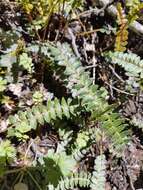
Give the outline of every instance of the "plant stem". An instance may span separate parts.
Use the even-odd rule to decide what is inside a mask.
[[[27,173],[35,184],[39,190],[42,190],[38,183],[37,182],[29,171],[27,169]]]

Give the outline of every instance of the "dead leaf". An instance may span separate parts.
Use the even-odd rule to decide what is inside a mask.
[[[27,184],[23,183],[19,182],[21,183],[17,183],[14,187],[14,190],[28,190],[28,188]]]

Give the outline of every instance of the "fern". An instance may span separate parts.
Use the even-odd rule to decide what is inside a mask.
[[[120,129],[118,132],[120,136],[119,140],[115,138],[113,138],[113,140],[115,144],[120,146],[120,144],[125,145],[126,143],[125,138],[127,141],[127,134],[123,131],[125,127],[126,126],[122,125],[123,122],[119,115],[115,117],[111,114],[113,110],[110,110],[110,108],[105,98],[106,98],[107,94],[104,88],[99,89],[97,85],[92,85],[92,81],[89,77],[88,73],[85,72],[84,69],[79,61],[74,56],[71,50],[67,44],[63,44],[63,45],[58,44],[57,48],[53,46],[49,45],[49,51],[50,49],[49,55],[53,60],[56,63],[60,66],[64,66],[65,68],[64,75],[66,76],[64,81],[66,85],[66,87],[70,89],[71,92],[73,97],[78,97],[81,102],[81,106],[85,107],[86,111],[88,111],[92,113],[94,119],[99,119],[103,117],[106,118],[105,121],[108,120],[113,122],[108,122],[109,126],[106,126],[106,130],[110,129],[108,134],[114,134],[116,131],[116,127],[118,131],[118,129],[119,125],[121,129],[122,127],[122,134]],[[118,150],[118,146],[114,147]],[[116,120],[118,120],[118,123],[116,123]]]
[[[66,177],[61,180],[58,184],[57,187],[52,186],[54,185],[49,184],[47,188],[49,190],[61,190],[72,189],[76,187],[86,188],[90,187],[91,189],[95,189],[104,190],[105,188],[105,167],[106,169],[105,163],[105,159],[104,155],[101,155],[97,157],[95,161],[94,172],[93,170],[92,177],[90,173],[81,172],[73,175],[70,177]]]
[[[2,164],[6,164],[6,161],[10,162],[14,160],[16,156],[16,149],[12,146],[10,141],[8,140],[4,141],[1,141],[0,144],[0,166]]]
[[[79,132],[75,141],[74,145],[74,149],[72,151],[72,156],[75,160],[79,162],[80,160],[84,158],[87,153],[90,149],[91,148],[91,144],[95,142],[91,140],[91,142],[89,142],[90,140],[89,132],[85,129],[83,127],[82,131]]]
[[[139,15],[142,13],[140,12],[143,8],[143,3],[139,0],[129,0],[126,2],[126,6],[129,8],[128,17],[127,18],[129,23],[131,23],[139,18]]]
[[[101,110],[103,109],[103,105],[105,105],[106,106],[107,105],[105,99],[107,95],[107,91],[103,88],[99,89],[97,85],[92,85],[92,81],[89,77],[89,73],[85,72],[85,71],[78,59],[74,56],[72,50],[70,49],[68,44],[64,44],[62,45],[59,43],[56,48],[50,44],[41,44],[43,45],[37,44],[27,48],[33,52],[38,52],[44,55],[45,56],[49,57],[60,66],[65,67],[64,76],[65,74],[64,82],[67,88],[72,92],[72,95],[75,99],[75,97],[79,97],[80,101],[82,99],[81,105],[86,108],[87,111],[91,111],[92,109],[96,109],[97,106],[101,108]],[[101,106],[101,102],[104,104],[102,105]]]
[[[92,190],[98,189],[99,190],[105,190],[105,184],[106,180],[105,175],[106,164],[105,157],[104,155],[101,155],[99,156],[95,159],[94,170],[92,174],[90,187],[91,189]]]
[[[125,71],[129,78],[126,81],[126,87],[129,91],[134,92],[136,92],[136,88],[141,88],[141,84],[143,77],[143,61],[137,54],[131,53],[114,52],[114,53],[111,52],[108,54],[110,58],[112,63],[117,64],[124,68]],[[142,128],[143,124],[142,123],[142,119],[135,116],[131,119],[130,123],[136,125],[134,126],[139,126],[137,127]]]
[[[19,55],[19,65],[21,66],[30,73],[32,73],[33,68],[31,67],[33,67],[32,60],[30,57],[29,58],[27,53],[21,53],[23,54]]]
[[[102,115],[101,120],[101,128],[104,129],[105,132],[108,137],[110,137],[112,144],[112,148],[114,152],[114,150],[117,152],[115,152],[119,157],[122,153],[123,148],[129,140],[128,133],[127,135],[125,131],[126,125],[125,123],[124,125],[124,120],[120,118],[118,114],[116,113],[112,113],[110,114],[106,114]]]
[[[58,143],[57,152],[65,151],[65,150],[69,143],[72,139],[72,135],[73,131],[69,130],[69,131],[64,130],[66,129],[61,129],[59,128],[58,132],[60,139],[62,139],[60,143]]]
[[[133,53],[125,53],[119,52],[111,53],[110,51],[109,56],[110,57],[112,62],[119,65],[123,67],[129,76],[131,75],[132,76],[143,78],[143,60],[141,60],[141,58],[137,55]]]
[[[71,146],[71,155],[76,161],[80,161],[85,155],[89,150],[91,145],[94,141],[92,143],[92,139],[90,143],[89,144],[90,139],[89,132],[84,127],[83,129],[79,131],[77,137],[76,136],[76,140],[74,140],[74,142]],[[73,141],[73,131],[70,130],[66,131],[64,129],[60,129],[58,130],[59,132],[59,136],[60,136],[62,140],[59,144],[58,142],[57,150],[56,152],[66,151],[66,148],[69,148],[69,142]]]
[[[76,166],[76,162],[74,158],[70,155],[67,155],[65,151],[61,152],[54,152],[54,150],[49,150],[47,155],[45,156],[44,161],[45,159],[45,163],[47,166],[47,172],[49,171],[48,175],[52,178],[56,177],[56,174],[54,177],[54,174],[60,172],[61,174],[61,178],[62,176],[66,177],[70,175],[74,170]],[[50,162],[53,161],[53,164]],[[53,171],[53,175],[52,174],[52,169]],[[56,173],[54,170],[57,170]],[[53,180],[55,179],[50,179]]]
[[[64,178],[61,180],[56,188],[52,185],[48,185],[47,189],[50,190],[60,190],[73,189],[75,187],[88,187],[90,184],[90,180],[91,176],[90,174],[81,172],[81,173],[74,174],[74,175],[70,177]]]
[[[56,65],[54,69],[58,68],[56,66],[64,68],[64,72],[61,72],[61,77],[64,81],[65,86],[69,89],[72,94],[73,98],[77,98],[80,100],[80,104],[87,112],[91,112],[92,116],[91,118],[93,119],[100,120],[101,122],[103,114],[103,116],[105,120],[103,120],[106,123],[108,119],[108,122],[109,126],[106,126],[105,131],[108,130],[110,131],[107,134],[111,137],[109,134],[116,134],[116,128],[122,128],[123,129],[118,131],[118,135],[120,135],[120,137],[121,143],[117,138],[113,138],[114,143],[112,144],[116,144],[116,145],[115,149],[120,150],[120,143],[122,147],[126,144],[127,140],[127,135],[124,131],[125,127],[124,123],[122,119],[120,119],[120,115],[113,117],[114,113],[112,116],[113,109],[111,109],[106,100],[107,94],[106,90],[102,87],[99,89],[98,85],[93,85],[88,72],[85,72],[85,71],[80,62],[73,54],[73,53],[68,44],[57,44],[57,46],[48,43],[46,44],[41,44],[43,45],[38,44],[31,46],[33,47],[28,47],[30,51],[34,51],[41,53],[45,56],[50,58]],[[75,155],[80,158],[81,154],[80,149],[77,149],[77,154],[75,150]],[[120,121],[119,126],[117,124],[115,120],[114,122],[114,119]],[[102,124],[101,127],[104,126],[102,121]]]
[[[63,97],[60,104],[60,101],[56,98],[53,100],[49,100],[47,101],[47,105],[43,105],[41,104],[35,105],[31,108],[29,108],[25,111],[18,111],[18,113],[14,115],[9,116],[8,121],[11,126],[8,130],[8,136],[18,136],[16,137],[25,139],[29,137],[24,133],[30,132],[29,131],[32,129],[36,129],[38,124],[38,123],[42,125],[44,124],[44,122],[50,123],[55,120],[58,119],[62,119],[63,116],[70,118],[70,116],[75,114],[76,105],[72,105],[71,100],[72,99],[68,99],[67,102]]]
[[[7,80],[2,78],[1,76],[0,79],[0,92],[3,92],[6,88]]]
[[[74,98],[78,97],[81,102],[81,106],[83,106],[87,111],[91,112],[94,110],[98,110],[98,112],[103,112],[107,107],[108,106],[106,102],[107,93],[105,89],[104,88],[100,88],[96,85],[92,85],[92,81],[89,77],[89,73],[85,72],[85,71],[80,62],[73,54],[73,53],[68,44],[62,44],[64,45],[59,44],[55,47],[49,44],[47,44],[47,48],[49,51],[49,56],[54,62],[60,66],[65,67],[64,76],[65,76],[64,81],[65,84],[67,88],[71,91],[73,98]]]
[[[128,19],[127,21],[125,13],[121,5],[121,3],[118,3],[117,6],[117,21],[119,26],[120,26],[119,30],[116,34],[115,50],[115,51],[119,51],[124,52],[126,50],[126,46],[128,42],[127,43],[128,37]]]

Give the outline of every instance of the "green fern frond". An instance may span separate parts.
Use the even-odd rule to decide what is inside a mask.
[[[107,93],[104,87],[99,89],[98,85],[92,85],[92,81],[89,76],[89,73],[85,71],[80,62],[74,55],[72,50],[67,43],[63,44],[58,43],[56,47],[52,44],[48,43],[44,44],[36,44],[29,47],[28,46],[28,50],[34,52],[43,54],[43,55],[48,57],[56,63],[56,64],[65,68],[64,75],[64,82],[66,86],[71,91],[73,98],[78,97],[81,101],[81,105],[85,107],[87,111],[96,110],[100,111],[105,109],[103,107],[107,105],[105,100],[107,96]]]
[[[128,22],[130,23],[138,19],[140,14],[142,13],[140,12],[143,8],[143,2],[142,2],[139,0],[127,0],[126,5],[129,9],[128,15],[127,19],[128,17]]]
[[[58,131],[60,132],[58,133],[61,141],[59,142],[57,148],[57,152],[65,151],[65,150],[69,143],[72,139],[72,135],[73,131],[69,130],[71,131],[67,131],[64,129],[60,129],[60,127]]]
[[[85,110],[92,113],[93,118],[98,120],[101,116],[106,114],[110,118],[111,116],[111,121],[113,120],[112,116],[111,112],[112,114],[113,109],[110,108],[106,99],[107,95],[107,91],[103,88],[102,87],[99,89],[98,85],[93,85],[88,73],[87,71],[86,73],[84,68],[81,64],[79,60],[75,57],[71,49],[68,44],[62,44],[58,43],[56,47],[52,44],[47,43],[42,45],[41,44],[41,49],[38,50],[37,46],[39,45],[40,48],[39,44],[36,46],[36,51],[41,51],[46,56],[50,58],[56,65],[56,66],[63,67],[65,70],[61,73],[59,73],[64,81],[66,88],[68,88],[72,94],[73,98],[77,98],[79,99],[81,103],[80,104]],[[112,122],[111,127],[110,125],[109,126],[109,132],[112,125],[113,128],[119,127],[117,125],[113,126],[116,123]],[[124,138],[120,141],[123,142],[126,136],[127,135],[122,132],[121,138],[122,137]],[[80,154],[80,149],[78,149],[79,152],[79,156]],[[120,129],[122,125],[120,123]],[[124,130],[124,126],[123,124],[123,128]],[[108,130],[108,126],[106,129]]]
[[[77,161],[79,161],[85,156],[88,151],[89,151],[90,147],[91,144],[89,143],[90,137],[88,131],[86,129],[82,129],[84,130],[81,130],[78,134],[75,142],[74,145],[75,148],[73,149],[72,154],[73,158]]]
[[[138,77],[139,75],[142,79],[143,75],[143,60],[141,60],[141,58],[137,55],[133,53],[125,53],[119,52],[111,53],[110,51],[109,56],[110,57],[112,62],[119,65],[123,67],[128,74],[129,72],[129,75],[136,76]]]
[[[106,172],[105,174],[106,167],[106,163],[105,156],[103,155],[98,156],[95,160],[94,169],[94,170],[92,174],[90,187],[91,189],[92,190],[98,189],[99,190],[105,190],[105,186],[106,178],[105,179]]]
[[[106,135],[110,138],[112,143],[111,143],[113,147],[116,151],[117,156],[118,155],[122,154],[123,147],[126,145],[129,140],[129,137],[126,130],[125,131],[126,127],[126,124],[124,124],[124,120],[118,116],[120,115],[116,113],[112,113],[110,114],[106,114],[102,115],[101,120],[101,128],[104,129]]]
[[[21,66],[30,73],[32,73],[33,69],[32,66],[33,68],[32,58],[27,55],[29,54],[25,53],[21,53],[23,54],[19,55],[19,65]]]
[[[90,149],[90,147],[86,147],[82,149],[74,149],[72,153],[72,157],[78,162],[84,158],[87,153]]]
[[[16,150],[9,140],[4,140],[6,141],[1,141],[0,144],[0,164],[4,164],[7,162],[5,161],[11,162],[16,156]]]
[[[47,190],[64,190],[73,189],[75,187],[89,187],[90,183],[91,174],[90,176],[90,174],[81,172],[81,173],[74,174],[74,175],[70,177],[64,178],[61,180],[56,188],[52,185],[48,185]]]
[[[61,102],[56,98],[53,100],[49,100],[47,101],[47,105],[38,104],[33,106],[32,108],[29,108],[25,111],[18,111],[18,113],[12,116],[9,116],[8,121],[11,126],[8,130],[8,136],[16,136],[19,138],[27,138],[26,134],[25,136],[24,134],[28,132],[32,129],[36,129],[38,124],[38,123],[42,125],[44,124],[44,122],[50,123],[58,119],[62,119],[62,117],[70,118],[71,115],[75,115],[75,110],[77,106],[76,105],[72,105],[71,100],[72,99],[68,99],[67,102],[63,97],[61,101]]]
[[[2,92],[6,89],[7,81],[8,80],[4,79],[0,76],[0,92]]]
[[[115,116],[111,114],[113,110],[111,110],[106,100],[107,93],[103,87],[99,89],[97,85],[93,85],[91,80],[89,77],[88,73],[84,71],[84,69],[81,64],[79,60],[73,55],[72,51],[67,44],[59,44],[55,47],[51,45],[49,45],[49,55],[52,60],[57,64],[60,66],[66,67],[65,68],[64,74],[62,72],[62,76],[64,75],[65,77],[65,82],[66,86],[71,92],[73,97],[78,97],[81,102],[81,106],[85,108],[87,111],[91,112],[94,118],[99,119],[103,117],[107,118],[104,120],[113,121],[108,123],[109,126],[106,126],[106,128],[107,132],[109,128],[109,130],[108,134],[112,133],[111,132],[111,128],[115,129],[114,130],[114,135],[117,127],[118,128],[120,125],[120,129],[122,128],[122,132],[119,139],[121,140],[117,142],[125,145],[127,141],[123,141],[128,138],[126,138],[127,134],[123,132],[124,128],[124,123],[122,126],[122,119],[120,120],[120,117],[116,115],[116,117],[112,117]],[[114,119],[120,121],[119,125],[118,126]],[[113,142],[115,139],[115,143],[116,145],[116,140],[114,137]],[[119,134],[121,131],[117,129]]]
[[[74,56],[72,51],[68,44],[59,44],[55,47],[49,44],[47,44],[48,49],[50,58],[57,64],[61,66],[65,67],[64,75],[66,76],[64,81],[66,86],[71,92],[73,97],[78,97],[81,101],[81,105],[86,108],[87,111],[98,110],[98,112],[101,112],[108,106],[106,102],[107,93],[105,89],[106,88],[100,88],[96,85],[92,85],[92,81],[89,76],[89,73],[85,71],[81,64],[79,60]]]
[[[92,83],[90,78],[89,77],[88,73],[85,72],[83,67],[82,67],[80,62],[73,55],[71,50],[67,44],[63,44],[65,45],[58,45],[58,48],[53,47],[50,47],[51,52],[51,56],[52,56],[56,63],[62,66],[65,66],[65,71],[64,73],[68,78],[65,79],[67,83],[67,88],[69,88],[74,96],[78,97],[81,101],[82,106],[85,106],[89,112],[90,111],[96,113],[96,111],[98,111],[99,115],[104,117],[107,119],[108,117],[108,121],[112,121],[112,125],[108,122],[109,126],[106,127],[107,131],[109,128],[109,135],[110,133],[110,127],[114,127],[112,128],[115,129],[119,127],[122,128],[122,121],[119,116],[114,117],[114,113],[113,116],[108,110],[107,112],[108,104],[106,100],[105,101],[106,93],[103,89],[98,89],[98,86],[90,84]],[[125,140],[126,135],[126,133],[124,138],[123,133],[120,137],[123,137],[122,141],[121,142]],[[120,121],[119,125],[115,122],[117,119],[118,123]],[[124,130],[124,125],[123,128]]]

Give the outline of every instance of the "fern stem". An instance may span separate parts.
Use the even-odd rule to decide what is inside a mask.
[[[39,190],[42,190],[40,186],[34,178],[31,173],[27,170],[28,171],[26,171],[32,180],[35,184]]]

